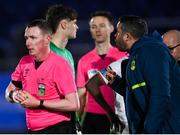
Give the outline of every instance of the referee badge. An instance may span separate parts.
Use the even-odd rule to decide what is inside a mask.
[[[45,96],[45,89],[46,85],[42,83],[39,83],[38,86],[38,92],[39,96]]]

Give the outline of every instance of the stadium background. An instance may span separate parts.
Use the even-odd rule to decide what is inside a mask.
[[[145,18],[148,22],[150,32],[157,30],[161,34],[170,29],[176,29],[180,30],[180,1],[170,0],[26,0],[9,0],[3,1],[0,1],[0,62],[0,133],[24,133],[26,128],[25,119],[25,115],[24,110],[21,106],[17,105],[13,105],[7,102],[4,98],[4,91],[10,80],[10,75],[18,62],[20,57],[27,53],[24,43],[23,32],[24,34],[24,29],[27,23],[34,19],[40,18],[44,18],[45,13],[48,7],[53,4],[63,4],[71,7],[76,9],[79,14],[78,20],[78,24],[79,28],[77,35],[77,39],[68,42],[68,49],[72,52],[76,64],[80,57],[94,47],[89,31],[89,27],[88,22],[90,13],[97,10],[105,10],[110,11],[115,18],[115,23],[116,25],[119,16],[123,15],[132,14],[141,16]],[[114,45],[114,39],[112,34],[112,42]]]

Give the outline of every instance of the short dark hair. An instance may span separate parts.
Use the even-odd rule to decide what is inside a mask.
[[[63,5],[59,4],[60,5],[54,5],[49,7],[46,13],[46,20],[53,34],[54,33],[55,33],[57,29],[59,22],[64,19],[74,20],[75,19],[78,17],[78,13],[73,9],[69,7],[67,7]]]
[[[111,13],[107,11],[98,11],[91,13],[90,18],[91,19],[94,17],[98,16],[102,16],[106,18],[107,18],[111,25],[112,23],[112,26],[114,22],[113,17]]]
[[[36,26],[40,28],[44,33],[49,33],[50,35],[50,31],[48,26],[46,22],[46,20],[42,19],[36,19],[32,21],[27,25],[27,28],[36,27]]]
[[[141,37],[148,33],[148,29],[147,22],[142,18],[137,16],[131,15],[127,16],[123,16],[119,18],[120,23],[122,24],[121,27],[123,33],[128,32],[135,38],[139,39]]]

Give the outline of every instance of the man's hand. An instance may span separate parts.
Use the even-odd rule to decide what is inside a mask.
[[[35,108],[39,107],[40,101],[33,96],[27,92],[25,91],[21,91],[24,92],[20,94],[23,95],[26,97],[26,100],[21,101],[20,103],[23,107],[28,108]]]
[[[14,102],[19,103],[24,102],[27,98],[27,97],[23,91],[21,90],[14,90],[12,94],[12,98]]]
[[[116,77],[116,73],[112,70],[110,66],[108,67],[107,68],[106,77],[108,81],[108,84],[112,84],[114,81]]]
[[[111,123],[111,126],[110,131],[112,134],[117,133],[122,133],[124,128],[125,128],[125,124],[119,120],[118,116],[114,113],[112,113],[108,115]]]

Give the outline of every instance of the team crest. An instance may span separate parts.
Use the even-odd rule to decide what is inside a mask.
[[[131,67],[130,67],[132,71],[135,70],[136,66],[135,65],[135,60],[132,60],[131,65]]]

